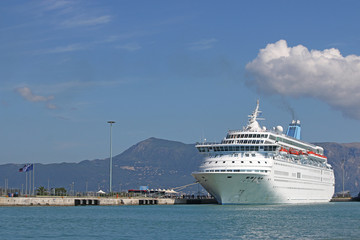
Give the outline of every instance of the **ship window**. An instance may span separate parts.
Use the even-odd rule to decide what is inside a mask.
[[[252,163],[252,161],[249,161],[249,163]]]
[[[229,146],[229,151],[233,151],[233,147],[231,146]]]
[[[237,138],[240,138],[240,134],[239,135],[238,133]]]
[[[249,151],[249,146],[245,146],[245,151]]]
[[[242,151],[244,151],[245,147],[244,149],[244,146],[241,146],[240,149]]]
[[[235,163],[235,161],[232,161],[232,163]]]
[[[244,140],[243,143],[246,144],[247,144],[248,140]]]
[[[223,151],[224,151],[224,147],[220,146],[220,150]]]
[[[223,161],[223,163],[226,163],[226,161]]]
[[[248,134],[246,134],[245,133],[244,138],[248,138]]]
[[[247,157],[249,157],[249,154],[247,153],[244,155]]]
[[[241,161],[241,163],[244,163],[244,161]]]
[[[257,134],[257,138],[260,138],[260,134]]]
[[[219,170],[215,170],[215,172],[219,172]]]
[[[256,140],[256,144],[259,144],[260,142],[260,140]]]
[[[260,161],[257,162],[260,164]]]
[[[225,170],[220,170],[221,172],[225,172]]]
[[[259,151],[259,147],[257,146],[255,146],[255,151]]]
[[[237,145],[235,148],[235,151],[239,151],[240,149],[239,145],[238,147]]]
[[[253,157],[257,156],[253,153],[252,156]]]
[[[265,164],[267,164],[267,161],[265,161]]]
[[[242,134],[241,133],[240,138],[244,138],[244,134]]]
[[[252,140],[252,144],[255,144],[256,142],[256,140]]]
[[[234,172],[240,172],[240,170],[234,170]]]
[[[232,172],[232,170],[227,170],[227,172]]]
[[[214,162],[217,163],[218,163],[218,161]]]

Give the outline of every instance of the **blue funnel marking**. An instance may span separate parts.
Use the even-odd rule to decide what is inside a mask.
[[[287,130],[286,136],[287,135],[291,137],[295,138],[299,140],[301,139],[301,127],[300,122],[298,119],[297,121],[293,120],[291,124],[289,126]]]

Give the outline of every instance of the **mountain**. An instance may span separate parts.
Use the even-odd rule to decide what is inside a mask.
[[[179,142],[154,138],[150,138],[136,144],[120,154],[113,157],[113,174],[112,187],[113,191],[132,189],[137,189],[141,186],[148,186],[151,188],[171,188],[186,185],[194,182],[191,172],[197,170],[203,158],[198,152],[193,144],[186,144]],[[52,187],[63,187],[69,190],[73,188],[77,191],[96,191],[100,189],[107,191],[109,190],[109,158],[101,160],[87,160],[76,163],[35,164],[35,180],[36,186]],[[342,162],[345,158],[345,190],[349,190],[352,195],[356,195],[360,191],[359,187],[360,179],[360,143],[348,143],[344,144],[334,143],[315,143],[324,148],[328,161],[334,167],[336,182],[336,192],[342,191]],[[0,166],[0,179],[2,183],[0,186],[3,187],[4,179],[8,179],[8,184],[9,188],[25,188],[25,173],[17,172],[24,164],[6,164]],[[197,186],[185,190],[196,192]]]
[[[148,186],[151,188],[170,188],[177,187],[192,183],[195,181],[191,174],[194,170],[198,169],[202,158],[193,144],[186,144],[179,142],[153,138],[149,138],[131,147],[122,153],[113,157],[113,169],[112,190],[117,191],[131,189],[139,189],[140,186]],[[96,191],[100,189],[107,191],[109,190],[109,158],[102,160],[87,160],[76,163],[42,164],[35,164],[35,182],[36,186],[44,186],[46,189],[49,181],[49,187],[64,187],[69,190],[74,189],[77,191],[85,191],[87,186],[87,191]],[[24,164],[6,164],[0,166],[0,179],[8,179],[8,184],[9,188],[22,188],[25,190],[26,174],[18,171]]]
[[[341,192],[343,188],[343,173],[342,164],[344,161],[344,181],[345,185],[344,189],[350,191],[351,195],[357,195],[360,191],[359,182],[360,184],[360,143],[341,143],[343,144],[327,142],[329,143],[315,143],[324,148],[325,154],[328,158],[328,162],[333,166],[335,177],[335,192]]]

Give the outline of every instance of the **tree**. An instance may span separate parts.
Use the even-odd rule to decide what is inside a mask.
[[[65,196],[67,191],[65,191],[67,190],[63,187],[59,188],[55,188],[55,195],[58,196]]]
[[[47,189],[45,187],[41,186],[38,188],[37,189],[37,195],[48,195]]]

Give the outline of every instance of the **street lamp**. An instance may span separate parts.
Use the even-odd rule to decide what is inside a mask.
[[[111,194],[112,190],[112,125],[113,123],[114,125],[115,121],[108,121],[108,122],[110,125],[110,174],[109,187],[109,191]]]
[[[344,194],[345,196],[344,189],[344,169],[345,159],[343,159],[342,162],[342,183],[343,187],[342,185],[343,190],[342,188],[343,192],[342,190],[343,197],[345,197]]]

